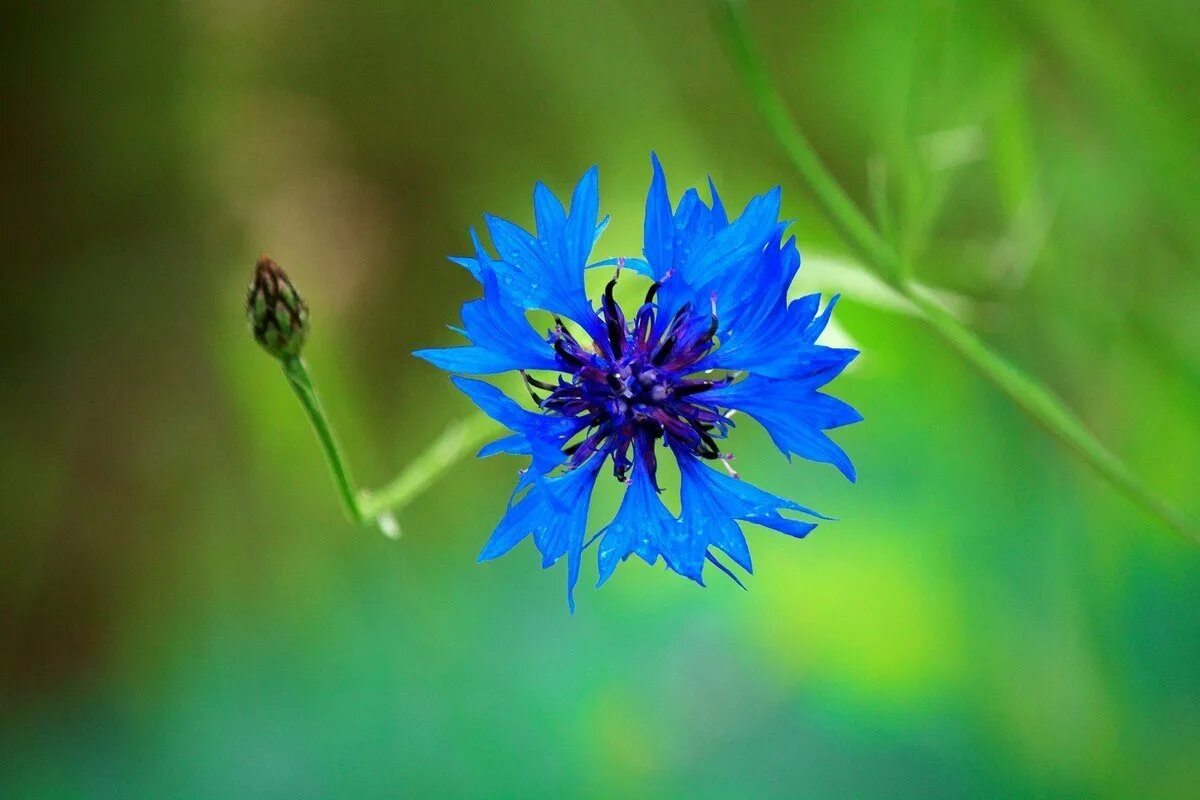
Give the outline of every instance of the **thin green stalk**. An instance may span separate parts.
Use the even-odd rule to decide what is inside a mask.
[[[772,84],[750,37],[741,1],[721,0],[717,5],[719,25],[728,42],[736,65],[768,127],[795,167],[815,200],[852,248],[860,255],[866,267],[914,302],[932,328],[966,360],[1036,422],[1043,426],[1086,463],[1138,504],[1190,540],[1200,544],[1200,524],[1180,512],[1139,481],[1130,469],[1086,428],[1078,416],[1050,391],[1003,358],[908,280],[894,249],[883,239],[820,160],[787,109],[781,95]]]
[[[355,490],[348,463],[340,448],[305,364],[298,356],[281,361],[284,374],[300,401],[316,434],[332,474],[347,517],[356,524],[378,524],[388,535],[394,535],[395,524],[389,513],[401,509],[439,478],[460,459],[475,450],[501,430],[498,424],[479,413],[453,423],[426,449],[413,459],[391,483],[378,491]]]
[[[489,439],[494,437],[502,430],[498,423],[479,413],[451,424],[435,442],[414,458],[392,482],[379,490],[361,492],[358,497],[359,510],[368,518],[372,518],[387,510],[395,511],[401,509],[439,478],[464,455],[476,450]]]
[[[281,361],[284,374],[304,408],[317,436],[331,471],[347,516],[354,523],[361,523],[372,518],[364,516],[357,500],[347,463],[341,451],[306,366],[298,355]]]
[[[801,176],[806,187],[844,238],[864,261],[883,268],[889,278],[899,275],[900,266],[896,255],[833,177],[792,118],[781,96],[772,84],[755,49],[746,26],[745,16],[740,0],[722,0],[717,3],[717,13],[737,66],[770,130]]]
[[[974,333],[964,327],[937,303],[907,285],[901,289],[923,313],[927,322],[959,353],[1034,420],[1120,490],[1181,534],[1200,545],[1200,528],[1195,521],[1173,507],[1138,480],[1127,465],[1101,443],[1057,396],[987,347]]]

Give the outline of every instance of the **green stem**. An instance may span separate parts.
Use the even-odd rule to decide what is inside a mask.
[[[923,313],[925,319],[949,344],[1028,415],[1100,474],[1132,499],[1184,536],[1200,545],[1200,528],[1195,521],[1173,507],[1138,480],[1129,468],[1088,430],[1082,421],[1058,397],[994,352],[972,332],[963,326],[942,307],[906,283],[901,289]]]
[[[748,32],[742,3],[737,0],[722,0],[717,3],[717,13],[737,66],[759,110],[776,140],[800,174],[807,189],[843,237],[865,262],[883,267],[889,278],[900,273],[900,264],[895,254],[851,199],[845,194],[794,121],[781,96],[771,82]]]
[[[464,455],[475,450],[502,430],[500,426],[489,418],[477,414],[456,422],[449,426],[435,442],[410,462],[390,484],[374,492],[363,491],[358,498],[359,508],[366,518],[372,518],[387,510],[399,510],[437,479]]]
[[[895,250],[883,239],[820,160],[787,109],[781,95],[772,84],[750,36],[740,0],[721,0],[717,5],[718,22],[731,48],[735,63],[768,127],[792,162],[819,206],[870,270],[914,302],[935,332],[1036,422],[1048,430],[1081,459],[1138,504],[1190,540],[1200,544],[1200,524],[1181,513],[1139,481],[1130,469],[1087,429],[1081,420],[1054,394],[989,348],[984,342],[910,282]]]
[[[361,523],[367,520],[358,503],[346,460],[341,451],[305,364],[298,356],[281,361],[284,374],[305,410],[317,436],[330,468],[347,516],[353,523]]]
[[[498,424],[481,414],[475,414],[452,424],[425,450],[410,462],[395,480],[378,491],[355,490],[348,463],[341,450],[306,366],[299,357],[282,361],[283,372],[300,401],[316,434],[331,471],[347,517],[356,524],[378,524],[388,535],[395,535],[395,524],[388,512],[399,510],[447,471],[452,465],[502,430]]]

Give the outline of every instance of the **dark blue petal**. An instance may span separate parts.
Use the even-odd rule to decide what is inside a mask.
[[[843,402],[815,390],[826,381],[820,376],[806,380],[775,380],[759,376],[751,376],[742,381],[697,395],[698,399],[724,407],[737,409],[750,415],[762,424],[777,446],[789,457],[793,453],[810,460],[833,464],[852,482],[855,478],[855,471],[846,453],[824,434],[823,430],[861,421],[861,414]]]

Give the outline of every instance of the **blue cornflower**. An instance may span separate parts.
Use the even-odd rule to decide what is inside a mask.
[[[862,420],[853,407],[820,392],[858,353],[817,344],[838,296],[821,310],[817,293],[788,302],[787,293],[801,262],[794,238],[783,240],[779,188],[753,198],[732,222],[710,180],[711,206],[690,188],[672,211],[662,167],[655,156],[644,225],[644,259],[617,259],[589,265],[591,251],[609,219],[598,220],[597,168],[588,169],[575,188],[569,210],[540,182],[534,189],[536,236],[501,218],[484,217],[498,258],[492,258],[473,231],[475,257],[453,259],[482,283],[482,297],[463,305],[461,332],[472,344],[415,354],[452,373],[483,374],[520,370],[538,410],[529,411],[488,383],[456,375],[453,383],[512,434],[483,448],[480,457],[502,452],[532,456],[504,515],[479,556],[481,561],[499,557],[531,534],[547,568],[566,555],[569,604],[579,575],[592,489],[605,463],[628,488],[614,519],[597,533],[600,585],[620,562],[635,554],[652,565],[660,555],[670,569],[701,584],[705,561],[738,580],[713,552],[717,549],[749,573],[753,567],[739,521],[752,522],[800,538],[816,525],[782,515],[785,510],[820,518],[816,512],[739,480],[720,444],[733,425],[732,411],[740,411],[760,422],[783,453],[832,464],[853,482],[855,474],[848,456],[822,431]],[[680,467],[680,514],[673,514],[661,501],[657,471],[659,455],[669,450]],[[613,297],[623,266],[651,281],[643,302],[628,315]],[[616,266],[596,309],[586,296],[584,274],[589,267]],[[555,313],[553,326],[542,336],[525,317],[532,308]],[[557,371],[557,380],[536,379],[527,370]],[[702,461],[721,462],[724,472],[711,468]]]

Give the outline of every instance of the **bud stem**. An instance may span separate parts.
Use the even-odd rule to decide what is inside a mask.
[[[280,361],[284,374],[305,410],[315,431],[332,473],[346,513],[351,522],[358,524],[366,521],[359,505],[347,464],[338,444],[305,364],[300,357],[296,356]]]

